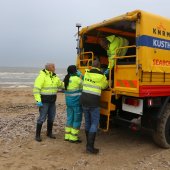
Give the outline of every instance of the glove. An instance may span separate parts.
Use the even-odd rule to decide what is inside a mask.
[[[104,75],[109,75],[110,70],[108,68],[104,73]]]
[[[58,92],[63,93],[66,91],[63,89],[59,89]]]
[[[82,77],[83,75],[78,69],[76,73],[78,77]]]
[[[37,102],[37,106],[40,107],[44,106],[43,105],[42,102]]]

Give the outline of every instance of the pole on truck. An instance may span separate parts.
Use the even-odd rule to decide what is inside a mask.
[[[77,40],[76,38],[77,44],[77,48],[76,46],[78,56],[80,53],[80,47],[79,36],[79,32],[81,25],[80,23],[76,23],[76,26],[78,30],[77,35]]]

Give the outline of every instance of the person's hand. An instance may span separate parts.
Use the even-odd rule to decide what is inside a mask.
[[[43,105],[43,103],[41,102],[37,102],[37,106],[40,107],[44,106]]]
[[[78,69],[76,73],[78,77],[82,77],[83,75]]]
[[[108,68],[104,73],[104,75],[109,75],[110,70]]]
[[[59,89],[58,92],[60,93],[64,93],[66,91],[63,89]]]

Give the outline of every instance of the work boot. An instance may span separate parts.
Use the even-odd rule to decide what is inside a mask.
[[[98,154],[99,153],[99,149],[95,148],[94,149],[94,144],[95,140],[96,132],[89,132],[88,136],[88,140],[86,148],[86,152],[89,153],[94,154]]]
[[[35,140],[39,142],[43,141],[42,140],[40,136],[41,132],[42,124],[38,124],[37,122],[36,133]]]
[[[71,128],[70,139],[69,137],[69,142],[73,143],[77,143],[75,144],[80,143],[83,142],[79,139],[78,135],[80,130],[79,129]]]
[[[55,135],[52,134],[53,122],[48,122],[47,120],[47,135],[49,138],[56,139]]]
[[[83,142],[79,139],[75,140],[69,140],[70,143],[76,143],[77,144]]]
[[[86,138],[86,149],[88,144],[88,139],[89,131],[85,130]]]

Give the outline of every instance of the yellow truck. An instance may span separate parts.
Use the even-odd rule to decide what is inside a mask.
[[[79,32],[80,25],[77,25],[78,29],[77,48],[77,59],[76,64],[79,70],[84,73],[86,68],[90,68],[93,62],[97,57],[101,62],[101,69],[107,68],[108,60],[107,52],[99,44],[100,39],[105,38],[111,35],[120,36],[126,38],[129,42],[128,46],[120,47],[128,50],[123,57],[117,54],[120,49],[116,49],[116,53],[114,56],[114,67],[110,71],[108,79],[109,83],[109,88],[103,91],[101,97],[101,108],[100,112],[101,116],[100,125],[106,132],[110,127],[111,123],[125,125],[133,130],[146,129],[152,132],[154,142],[164,148],[170,148],[170,21],[169,19],[140,10],[136,10],[101,22],[90,26],[84,27]]]

